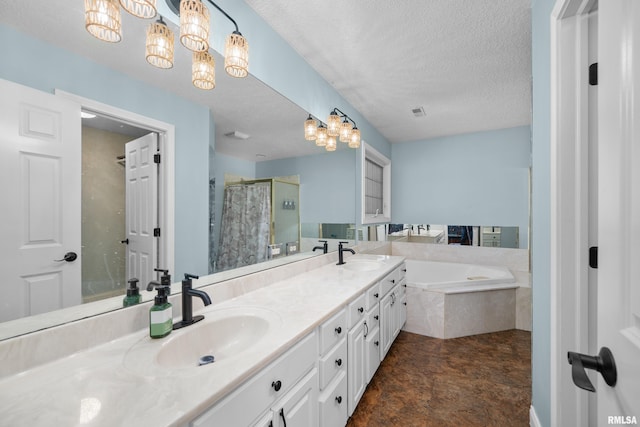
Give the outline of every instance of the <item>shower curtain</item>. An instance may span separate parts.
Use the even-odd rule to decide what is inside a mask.
[[[248,185],[244,184],[225,186],[223,208],[221,220],[220,241],[218,251],[217,270],[221,271],[253,264],[267,260],[270,240],[271,183],[257,183]]]

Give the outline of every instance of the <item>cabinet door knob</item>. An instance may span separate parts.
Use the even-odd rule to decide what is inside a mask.
[[[379,346],[379,341],[375,341],[374,344],[377,346]]]
[[[364,312],[364,308],[363,307],[359,307],[357,310],[358,312],[362,314]]]
[[[340,358],[336,360],[335,363],[337,366],[341,366],[342,364],[342,359]]]
[[[377,315],[375,315],[374,318],[375,320],[379,320],[379,316]]]
[[[375,293],[374,296],[375,298],[379,298],[379,293]]]
[[[342,400],[342,397],[341,396],[337,396],[335,399],[338,404],[341,404]]]
[[[281,381],[279,380],[272,382],[271,386],[273,387],[276,392],[280,390],[282,385]]]
[[[342,332],[342,328],[339,326],[335,328],[335,330],[336,334],[340,334]]]
[[[395,284],[395,279],[391,279],[390,282],[393,284]]]

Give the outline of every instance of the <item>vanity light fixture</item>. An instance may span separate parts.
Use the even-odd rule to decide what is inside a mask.
[[[146,45],[146,58],[147,62],[156,67],[164,69],[173,68],[174,50],[174,33],[166,24],[161,17],[157,21],[149,25],[147,30]]]
[[[316,120],[310,114],[304,124],[305,139],[311,141],[315,140],[317,146],[324,146],[327,151],[335,151],[336,147],[336,136],[342,142],[347,143],[349,147],[355,149],[360,147],[361,139],[361,133],[356,124],[348,115],[337,108],[335,108],[330,112],[326,128],[321,120],[318,126]]]
[[[117,0],[85,0],[85,27],[88,32],[97,38],[104,41],[113,43],[121,41],[122,36],[120,5]]]
[[[202,89],[213,89],[215,85],[215,74],[213,57],[209,53],[209,10],[202,0],[165,0],[170,9],[180,16],[180,42],[188,49],[194,52],[192,67],[192,81],[195,86]],[[142,18],[154,18],[157,14],[156,0],[85,0],[85,27],[89,33],[101,40],[109,42],[119,42],[122,38],[120,6],[133,15]],[[173,32],[161,17],[157,22],[151,24],[147,30],[146,51],[146,58],[149,63],[159,68],[173,68],[174,38]],[[239,30],[236,21],[211,0],[206,0],[234,24],[235,30],[226,38],[225,49],[225,71],[232,77],[240,78],[248,76],[249,52],[249,44]],[[206,55],[196,55],[196,53],[206,53]]]

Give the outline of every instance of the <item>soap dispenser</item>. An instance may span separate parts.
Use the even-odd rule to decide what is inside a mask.
[[[172,331],[173,325],[173,320],[172,305],[168,302],[168,298],[171,288],[171,277],[166,270],[157,270],[164,273],[159,282],[155,281],[150,281],[146,290],[150,291],[154,288],[158,291],[154,301],[154,305],[151,307],[149,315],[150,323],[150,338],[161,338],[166,336]]]
[[[127,288],[126,295],[123,301],[123,307],[126,307],[138,304],[141,302],[141,296],[139,292],[138,284],[139,280],[136,278],[132,278],[128,281],[129,287]]]

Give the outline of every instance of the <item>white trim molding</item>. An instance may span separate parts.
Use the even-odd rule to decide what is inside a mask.
[[[58,89],[54,90],[55,95],[60,96],[78,103],[83,108],[120,121],[158,133],[160,148],[163,158],[169,160],[160,162],[161,169],[159,185],[159,200],[160,210],[158,218],[163,238],[165,243],[160,250],[159,264],[170,271],[175,271],[175,164],[175,126],[171,124],[154,119]]]
[[[361,216],[362,224],[372,224],[389,223],[391,220],[391,160],[363,141],[361,152]],[[383,212],[377,213],[373,215],[366,213],[366,160],[368,159],[381,166],[383,175]]]

